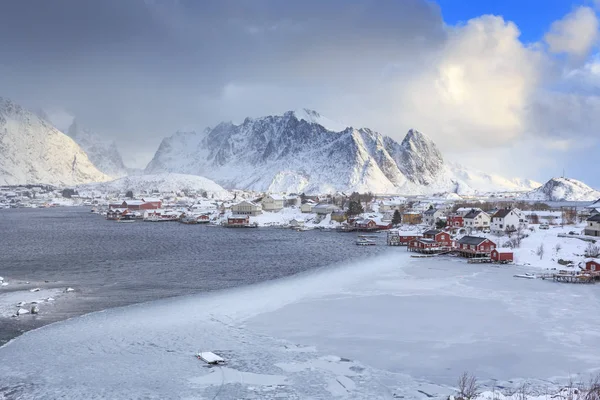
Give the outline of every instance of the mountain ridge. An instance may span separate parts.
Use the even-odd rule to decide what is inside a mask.
[[[51,123],[8,99],[0,97],[0,184],[8,185],[29,184],[44,184],[60,186],[95,181],[104,181],[111,178],[98,170],[92,163],[83,149],[69,137],[54,127]]]
[[[526,191],[538,186],[538,182],[511,180],[477,172],[464,173],[465,169],[456,168],[445,162],[439,149],[429,137],[415,129],[410,129],[401,143],[370,129],[347,127],[336,132],[321,125],[319,121],[331,121],[314,111],[304,109],[299,117],[299,111],[289,111],[281,115],[245,119],[239,126],[227,121],[200,133],[192,132],[178,132],[162,141],[152,160],[145,169],[146,173],[173,172],[205,176],[228,188],[248,189],[262,191],[278,191],[320,193],[339,191],[370,191],[378,193],[426,194],[445,192],[455,192],[459,194],[473,194],[479,191]],[[336,129],[344,125],[337,124]]]
[[[524,194],[520,197],[527,200],[548,201],[558,202],[563,201],[595,201],[600,199],[600,192],[590,187],[584,183],[576,179],[561,177],[554,177],[549,180],[540,187]]]

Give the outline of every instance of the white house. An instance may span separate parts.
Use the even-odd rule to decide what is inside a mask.
[[[443,214],[441,210],[434,208],[427,210],[422,214],[423,216],[423,223],[427,225],[432,226],[441,218]]]
[[[379,212],[383,213],[389,211],[401,210],[405,203],[405,199],[404,201],[402,200],[395,199],[393,200],[385,200],[381,201],[378,203],[379,207]]]
[[[308,200],[306,203],[302,204],[301,204],[300,208],[302,213],[310,213],[314,212],[312,210],[313,208],[316,204],[312,201]]]
[[[264,196],[261,202],[263,211],[279,211],[284,208],[284,202],[285,200],[283,196],[275,194],[271,194]]]
[[[232,214],[241,215],[249,215],[254,216],[258,215],[262,213],[262,206],[253,202],[249,201],[242,201],[242,202],[235,204],[231,207]]]
[[[464,227],[475,229],[482,229],[490,227],[491,218],[488,214],[483,211],[477,209],[473,209],[465,215],[463,217]]]
[[[325,215],[330,214],[339,209],[340,208],[333,204],[318,204],[312,207],[312,212],[321,215]]]
[[[600,236],[600,214],[596,214],[586,220],[586,226],[584,232],[585,235],[590,236]]]
[[[491,227],[491,231],[495,233],[502,233],[507,230],[511,231],[515,231],[520,228],[522,229],[527,228],[527,220],[525,216],[519,209],[514,208],[512,209],[505,209],[499,210],[492,216]]]

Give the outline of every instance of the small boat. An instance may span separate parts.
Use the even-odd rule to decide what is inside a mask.
[[[119,219],[115,222],[122,223],[133,223],[137,221],[134,219],[126,219],[120,218],[122,219]]]
[[[536,275],[531,273],[527,273],[523,274],[517,274],[513,275],[513,277],[529,279],[536,279]]]
[[[372,246],[376,245],[376,242],[372,240],[364,238],[363,238],[356,241],[356,245],[363,246]]]

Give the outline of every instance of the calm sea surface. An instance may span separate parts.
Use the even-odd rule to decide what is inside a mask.
[[[355,246],[356,234],[321,231],[296,232],[291,230],[274,228],[238,229],[182,224],[172,222],[120,224],[89,212],[87,207],[48,209],[12,209],[0,211],[0,275],[12,280],[33,281],[49,281],[49,285],[60,287],[73,286],[77,291],[74,300],[56,302],[50,313],[16,319],[0,319],[0,344],[28,330],[56,321],[94,311],[168,297],[235,287],[283,277],[308,270],[375,254],[384,250],[385,235],[381,235],[378,246]]]

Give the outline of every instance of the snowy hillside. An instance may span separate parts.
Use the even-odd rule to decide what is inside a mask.
[[[574,179],[566,178],[552,178],[542,186],[521,196],[522,199],[544,201],[592,201],[600,199],[600,192],[593,189],[582,182]]]
[[[401,143],[366,128],[356,129],[349,127],[339,131],[343,126],[309,110],[301,110],[278,116],[269,116],[255,119],[247,118],[242,124],[222,123],[201,133],[181,132],[163,140],[153,159],[146,168],[147,173],[173,172],[206,176],[226,187],[264,191],[322,193],[337,191],[371,191],[377,193],[425,194],[445,192],[471,194],[477,191],[489,191],[492,185],[494,191],[513,190],[525,191],[540,186],[530,181],[522,182],[490,177],[479,173],[471,173],[448,165],[431,139],[417,130],[410,130]]]
[[[121,155],[118,150],[114,141],[109,141],[104,139],[90,131],[79,126],[76,120],[73,121],[67,132],[70,137],[78,143],[87,154],[91,162],[102,172],[113,177],[119,177],[127,175],[127,170],[123,162]]]
[[[12,185],[17,184],[33,184],[42,183],[60,186],[91,182],[106,181],[110,178],[97,169],[88,158],[86,154],[77,143],[50,124],[33,113],[10,101],[0,97],[0,184]]]
[[[148,191],[157,191],[161,193],[165,193],[191,191],[199,192],[206,191],[209,197],[213,195],[219,199],[229,199],[233,197],[232,194],[211,180],[198,176],[166,173],[164,174],[150,175],[128,176],[107,182],[86,184],[76,186],[76,190],[81,194],[93,192],[106,194],[111,193],[124,193],[131,190],[135,193],[142,193]]]

